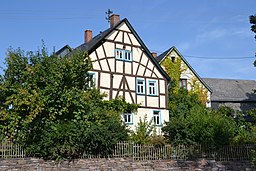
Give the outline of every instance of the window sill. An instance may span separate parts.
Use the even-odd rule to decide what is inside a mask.
[[[163,125],[161,124],[156,124],[158,125],[155,124],[156,127],[163,127]]]
[[[125,122],[126,125],[133,125],[133,123],[127,123]]]
[[[132,60],[128,60],[117,58],[115,58],[116,60],[121,61],[128,62],[132,62]]]
[[[155,97],[159,95],[155,94],[148,94],[148,96],[150,96]]]

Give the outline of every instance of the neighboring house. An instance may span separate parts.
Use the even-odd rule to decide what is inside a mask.
[[[204,78],[203,79],[211,88],[213,92],[212,91],[211,100],[212,108],[218,109],[221,106],[227,106],[232,108],[235,110],[244,111],[256,108],[256,96],[255,92],[256,86],[256,81],[252,80],[244,80],[226,79]]]
[[[94,83],[97,88],[103,93],[107,94],[106,100],[110,100],[120,96],[124,97],[126,101],[130,103],[139,104],[140,106],[136,112],[126,111],[123,115],[124,121],[134,130],[140,118],[143,118],[146,114],[149,120],[152,118],[157,128],[157,133],[161,135],[161,128],[165,121],[169,121],[168,100],[168,83],[170,79],[169,77],[161,67],[140,38],[127,19],[120,20],[119,15],[112,15],[110,18],[110,27],[93,38],[91,30],[86,30],[84,36],[84,43],[79,46],[75,50],[87,51],[93,63],[93,68],[90,73],[95,82]],[[58,56],[71,50],[70,48],[63,48],[58,51]]]
[[[59,56],[64,57],[68,54],[73,50],[69,45],[66,45],[60,49],[56,52],[54,53],[57,54]]]
[[[171,47],[171,48],[167,50],[160,55],[155,57],[157,58],[156,59],[171,78],[175,80],[178,86],[184,88],[189,90],[187,91],[193,91],[198,94],[200,99],[206,106],[207,107],[211,107],[211,93],[212,91],[210,87],[205,83],[191,66],[176,48],[177,47]]]

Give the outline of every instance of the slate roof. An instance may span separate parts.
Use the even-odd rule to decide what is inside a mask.
[[[204,81],[211,87],[213,91],[211,97],[211,101],[228,102],[239,102],[243,101],[252,102],[256,102],[256,95],[254,91],[256,88],[256,81],[254,80],[245,80],[225,79],[207,78],[203,78]]]
[[[63,46],[62,48],[57,51],[57,52],[55,52],[56,55],[62,55],[63,54],[63,55],[67,55],[67,54],[65,54],[66,52],[64,51],[71,52],[72,51],[72,48],[68,45]],[[64,54],[63,53],[64,53]]]
[[[109,28],[92,38],[93,39],[88,42],[89,43],[84,43],[79,46],[76,48],[75,49],[75,50],[88,51],[86,52],[90,53],[94,50],[96,49],[96,45],[98,48],[97,44],[100,44],[101,42],[108,34],[114,30],[114,28],[111,29]]]
[[[159,62],[160,63],[167,55],[174,47],[174,46],[168,49],[164,52],[158,56],[156,58],[157,62]]]
[[[174,45],[173,47],[170,48],[158,56],[156,58],[157,62],[160,63],[164,60],[166,56],[168,56],[169,53],[173,50],[178,54],[183,61],[193,73],[200,81],[212,94],[212,90],[211,88],[197,73],[187,61],[177,49]]]
[[[122,23],[125,22],[128,27],[137,39],[140,44],[141,44],[142,48],[144,51],[154,64],[168,81],[170,80],[170,78],[166,72],[163,69],[152,55],[146,46],[140,38],[129,22],[125,17],[124,19],[118,22],[114,27],[110,28],[109,28],[92,38],[92,40],[87,43],[84,43],[79,46],[73,50],[72,54],[74,51],[80,50],[83,51],[87,51],[88,53],[89,54],[95,50],[103,43],[105,38]]]

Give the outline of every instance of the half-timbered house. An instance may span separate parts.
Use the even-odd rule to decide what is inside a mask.
[[[87,51],[93,63],[93,68],[90,72],[96,87],[102,92],[107,94],[106,101],[121,96],[128,102],[141,105],[136,112],[128,111],[123,114],[124,122],[129,125],[131,129],[135,129],[140,117],[143,118],[146,114],[148,119],[153,119],[154,122],[157,128],[157,133],[160,134],[161,128],[165,121],[169,121],[168,102],[168,82],[170,78],[161,67],[140,38],[130,23],[126,18],[120,21],[119,15],[113,14],[110,18],[110,27],[93,38],[91,30],[86,30],[84,34],[84,43],[76,48],[83,51]],[[59,53],[66,52],[63,48]]]

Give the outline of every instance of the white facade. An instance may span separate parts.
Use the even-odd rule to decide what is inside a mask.
[[[120,96],[124,97],[127,102],[141,105],[139,109],[128,116],[128,121],[126,121],[130,128],[134,130],[140,118],[143,119],[146,114],[148,119],[155,119],[158,134],[161,134],[161,128],[165,121],[169,121],[168,103],[167,101],[168,97],[167,78],[163,73],[155,60],[147,50],[144,45],[141,44],[141,41],[132,29],[127,20],[124,20],[116,26],[102,41],[93,52],[88,54],[93,62],[93,69],[90,73],[94,73],[96,86],[101,92],[106,94],[105,100],[110,100]]]
[[[201,87],[203,91],[207,92],[207,98],[206,107],[211,107],[211,98],[210,100],[211,94],[211,90],[210,90],[199,76],[188,63],[181,55],[176,49],[175,47],[174,47],[170,49],[170,51],[165,56],[172,59],[169,59],[174,61],[178,59],[181,60],[181,64],[180,69],[181,73],[180,77],[180,81],[182,80],[186,82],[186,89],[189,91],[193,89],[193,87],[192,86],[196,84],[200,86]],[[160,64],[163,60],[164,62],[165,57],[160,61]],[[179,85],[182,86],[184,85]],[[182,84],[181,82],[180,84]]]

